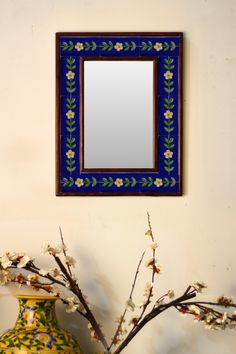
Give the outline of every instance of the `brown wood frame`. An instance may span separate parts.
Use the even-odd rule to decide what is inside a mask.
[[[126,56],[118,57],[107,57],[82,57],[80,60],[80,125],[81,129],[80,146],[80,164],[81,172],[158,172],[157,166],[158,166],[157,156],[158,142],[157,111],[158,113],[157,104],[158,99],[157,84],[157,57],[124,57]],[[84,62],[87,61],[153,61],[153,168],[85,168],[84,165]]]
[[[55,157],[55,188],[56,196],[97,196],[95,197],[104,196],[158,196],[168,196],[166,197],[175,196],[182,196],[184,192],[183,188],[184,176],[183,177],[184,165],[183,152],[184,146],[183,131],[184,133],[183,118],[184,111],[183,104],[183,96],[184,90],[183,86],[184,78],[183,70],[184,64],[184,33],[182,32],[171,31],[167,32],[141,32],[137,31],[127,32],[67,32],[64,31],[55,33],[56,41],[55,50],[56,54],[55,71],[55,94],[56,115],[55,128],[56,135],[55,142],[56,140]],[[118,192],[114,193],[105,191],[99,192],[82,193],[74,192],[62,192],[60,188],[61,181],[60,178],[60,166],[61,162],[60,151],[60,110],[61,106],[60,97],[60,38],[67,35],[74,36],[105,36],[109,37],[118,36],[139,36],[143,37],[158,36],[175,36],[179,37],[180,48],[179,49],[179,97],[178,101],[179,107],[179,170],[179,192],[159,192],[158,195],[154,192],[150,191],[144,192]]]

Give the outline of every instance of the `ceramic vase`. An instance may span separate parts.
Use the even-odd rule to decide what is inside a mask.
[[[5,332],[0,338],[0,354],[11,354],[15,353],[20,354],[54,354],[58,353],[63,354],[82,354],[77,340],[69,333],[58,326],[55,310],[55,304],[56,298],[43,296],[17,296],[19,304],[19,314],[14,328]]]

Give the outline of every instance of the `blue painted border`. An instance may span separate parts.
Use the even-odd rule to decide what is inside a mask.
[[[133,195],[181,195],[181,120],[181,111],[180,107],[182,82],[181,73],[182,34],[130,35],[89,35],[59,34],[57,58],[58,62],[59,84],[57,91],[59,98],[59,119],[58,136],[59,165],[57,169],[58,191],[58,195]],[[158,61],[158,112],[157,116],[158,136],[158,172],[90,172],[80,172],[80,59],[84,56],[104,56],[136,56],[148,56],[157,57]]]

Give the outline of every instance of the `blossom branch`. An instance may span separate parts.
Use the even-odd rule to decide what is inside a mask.
[[[84,307],[84,308],[86,312],[86,318],[88,319],[97,335],[99,340],[100,340],[106,350],[108,349],[108,344],[93,314],[89,308],[89,307],[83,295],[81,290],[78,285],[72,278],[68,271],[58,256],[54,255],[54,258],[59,267],[69,282],[71,289],[71,290],[78,298]]]
[[[108,349],[110,350],[114,343],[115,345],[117,337],[118,336],[121,330],[122,324],[124,320],[125,316],[132,301],[132,298],[135,287],[137,281],[138,275],[140,268],[141,265],[145,254],[145,251],[144,251],[141,257],[137,267],[133,283],[131,289],[131,290],[127,304],[123,313],[118,324],[117,329],[110,345]]]
[[[113,354],[119,354],[130,342],[138,333],[144,326],[154,318],[171,307],[175,307],[177,304],[182,302],[183,301],[188,300],[196,296],[196,294],[188,293],[184,293],[183,295],[176,299],[166,304],[163,304],[158,307],[153,309],[146,315],[143,318],[132,330],[124,340],[114,352]]]
[[[63,247],[63,253],[66,259],[67,256],[66,249],[66,247],[64,241],[63,235],[62,232],[61,228],[59,225],[60,236]],[[72,276],[72,274],[71,269],[69,264],[67,262],[67,268],[70,275]]]

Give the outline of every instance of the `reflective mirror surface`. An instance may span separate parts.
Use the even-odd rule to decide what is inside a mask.
[[[154,94],[154,62],[150,60],[143,61],[139,60],[84,60],[84,109],[83,113],[84,125],[84,169],[125,169],[154,168]]]

